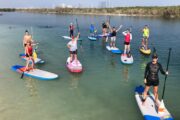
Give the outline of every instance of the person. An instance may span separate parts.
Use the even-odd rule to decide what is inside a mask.
[[[132,39],[132,34],[131,34],[129,29],[128,29],[125,31],[121,33],[124,35],[124,54],[129,54],[130,52],[130,43]]]
[[[106,35],[107,33],[107,27],[108,29],[107,23],[103,22],[102,25],[102,31],[103,35]]]
[[[25,71],[28,71],[30,69],[34,69],[34,64],[33,53],[33,49],[32,45],[30,41],[28,41],[25,48],[25,54],[27,58],[26,64]],[[31,67],[32,68],[29,67],[30,61],[32,62]]]
[[[25,30],[25,33],[23,39],[23,47],[25,48],[28,42],[32,42],[31,43],[33,42],[32,37],[29,33],[28,30]]]
[[[77,41],[79,38],[80,33],[78,33],[77,37],[72,36],[72,39],[69,43],[68,41],[67,47],[69,48],[70,56],[70,61],[71,63],[74,59],[76,62],[76,64],[78,59],[77,58]]]
[[[159,75],[158,77],[159,70],[162,74],[167,75],[168,75],[168,71],[165,72],[162,67],[162,66],[158,61],[158,57],[156,53],[155,52],[152,56],[152,61],[148,63],[147,63],[144,75],[144,80],[145,88],[143,94],[143,103],[144,105],[147,95],[147,94],[151,86],[153,86],[153,91],[155,98],[155,103],[157,106],[157,107],[159,106],[158,101],[158,93],[159,79]]]
[[[74,34],[74,27],[73,23],[70,23],[69,29],[70,35],[71,38]]]
[[[146,24],[142,30],[143,33],[142,46],[144,46],[146,50],[148,49],[148,45],[149,33],[150,33],[149,29],[147,25]]]
[[[111,36],[110,39],[111,37],[110,44],[111,49],[112,48],[116,48],[115,41],[116,43],[116,39],[117,33],[121,28],[122,26],[121,24],[117,30],[115,27],[111,28],[110,24],[107,25],[109,26],[111,33],[110,32]]]

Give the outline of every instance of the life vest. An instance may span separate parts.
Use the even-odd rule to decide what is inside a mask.
[[[72,25],[69,26],[70,30],[74,30],[74,26]]]
[[[125,42],[130,42],[130,33],[129,33],[125,35]]]
[[[144,37],[148,37],[149,35],[149,29],[147,28],[148,29],[143,29],[143,35]]]

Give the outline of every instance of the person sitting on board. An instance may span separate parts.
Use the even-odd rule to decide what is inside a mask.
[[[110,39],[111,37],[110,42],[110,47],[112,48],[116,48],[116,44],[115,46],[116,43],[116,39],[117,33],[121,28],[122,26],[121,24],[117,30],[115,27],[111,28],[110,24],[107,25],[109,26],[111,33],[110,32],[111,36]]]
[[[32,42],[31,43],[33,42],[32,37],[29,33],[27,29],[25,32],[25,34],[23,38],[23,44],[24,50],[28,42]],[[25,52],[26,54],[26,51]]]
[[[78,33],[77,37],[72,36],[72,40],[68,42],[67,47],[69,48],[70,56],[70,61],[71,63],[74,59],[76,62],[76,64],[78,59],[77,58],[77,41],[79,38],[80,33]]]
[[[121,33],[124,35],[124,54],[126,54],[130,53],[130,43],[132,39],[132,34],[131,34],[129,29],[128,29],[125,31]]]
[[[158,57],[156,53],[155,52],[152,56],[152,61],[148,63],[147,64],[145,70],[144,76],[144,80],[145,88],[143,94],[143,98],[142,100],[144,105],[147,95],[147,94],[151,86],[153,86],[153,91],[155,98],[155,103],[157,106],[158,108],[159,106],[158,100],[159,101],[158,97],[158,93],[159,79],[159,75],[158,77],[159,70],[162,74],[167,75],[168,75],[168,71],[165,72],[162,67],[162,66],[158,61]]]
[[[149,34],[150,33],[149,29],[147,25],[146,24],[142,30],[143,34],[143,39],[142,40],[145,45],[145,50],[149,49],[148,48],[148,44]]]
[[[32,45],[30,41],[28,41],[25,48],[25,54],[27,58],[25,70],[26,71],[31,70],[29,69],[34,69],[34,62],[33,53],[33,49]],[[31,67],[29,67],[30,61],[31,63]]]
[[[74,27],[73,23],[70,23],[69,29],[70,35],[70,37],[74,36]]]

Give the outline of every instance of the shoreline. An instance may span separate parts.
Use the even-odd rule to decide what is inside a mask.
[[[58,14],[56,15],[67,14],[84,15],[103,15],[120,16],[130,16],[147,17],[156,17],[173,18],[180,18],[180,6],[171,6],[167,7],[127,7],[109,8],[58,8],[60,7],[52,8],[21,8],[17,9],[13,8],[0,8],[0,12],[25,12],[34,13],[51,14]]]

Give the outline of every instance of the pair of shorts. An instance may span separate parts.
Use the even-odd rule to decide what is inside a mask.
[[[146,87],[147,86],[158,86],[159,84],[159,80],[149,80],[147,79]]]
[[[130,45],[130,42],[124,42],[125,45]]]
[[[116,37],[111,37],[111,42],[115,42],[116,41]]]
[[[77,54],[77,50],[75,51],[69,51],[71,55],[72,54]]]
[[[32,54],[28,55],[27,53],[26,56],[27,57],[32,57]]]
[[[27,44],[24,44],[24,46],[25,48]]]
[[[146,36],[143,36],[144,39],[148,39],[150,37]]]

